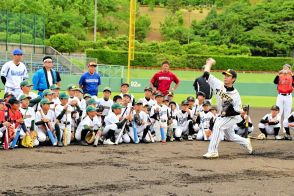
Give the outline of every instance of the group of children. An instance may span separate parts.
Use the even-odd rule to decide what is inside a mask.
[[[201,91],[197,93],[196,98],[190,96],[178,105],[173,99],[173,93],[169,92],[166,96],[159,92],[154,93],[152,88],[146,87],[144,90],[145,95],[142,99],[135,100],[134,96],[128,93],[129,84],[125,83],[121,84],[121,95],[116,95],[111,99],[111,89],[107,87],[103,89],[103,96],[100,98],[94,97],[88,94],[83,94],[83,90],[75,86],[68,87],[67,92],[59,92],[60,88],[56,85],[49,86],[51,87],[43,92],[43,98],[31,91],[32,85],[27,81],[22,81],[21,86],[22,93],[18,97],[14,97],[13,93],[5,93],[4,99],[0,99],[0,136],[4,149],[13,148],[18,146],[31,147],[42,145],[66,146],[72,143],[78,143],[82,145],[95,145],[104,144],[108,145],[124,143],[143,143],[190,140],[209,140],[212,133],[214,122],[218,114],[217,109],[211,106],[210,100],[205,100],[205,94]],[[267,135],[272,134],[276,135],[277,140],[280,124],[280,117],[278,113],[278,106],[273,106],[271,114],[266,115],[260,122],[259,127],[263,135],[259,135],[259,139],[264,139]],[[241,114],[242,120],[234,126],[235,132],[243,137],[246,132],[246,128],[250,134],[253,130],[253,125],[248,113],[248,106],[244,106]],[[289,126],[284,126],[286,130],[294,126],[294,114],[289,119]],[[222,140],[226,138],[221,136]]]

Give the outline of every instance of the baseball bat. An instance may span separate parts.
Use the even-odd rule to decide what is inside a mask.
[[[162,143],[166,143],[165,134],[161,124],[160,118],[160,114],[158,113],[159,122],[160,126],[160,131]]]
[[[122,136],[127,122],[125,122],[117,138],[115,142],[116,145],[118,145],[119,141]]]
[[[247,138],[248,137],[248,133],[249,121],[249,106],[248,104],[247,118],[245,125],[245,130],[244,137]]]
[[[9,142],[8,139],[9,141],[8,134],[8,130],[6,127],[4,138],[3,148],[4,150],[8,150],[9,146]]]
[[[137,144],[139,143],[138,135],[136,126],[134,120],[132,122],[133,129],[133,133],[134,143]]]
[[[201,122],[201,129],[204,137],[204,141],[207,141],[208,139],[205,131],[204,128],[203,122]]]
[[[45,124],[47,131],[47,133],[52,144],[54,147],[57,143],[57,142],[53,134],[49,128],[46,122]]]
[[[17,142],[20,136],[20,129],[18,129],[14,138],[12,142],[10,147],[13,149],[14,148],[15,148]]]
[[[67,112],[66,110],[66,115],[65,116],[66,120],[65,123],[65,127],[63,131],[63,145],[66,146],[67,146],[68,142],[67,141]]]

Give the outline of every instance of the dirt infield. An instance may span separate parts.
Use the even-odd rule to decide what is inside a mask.
[[[19,195],[137,195],[289,195],[293,194],[294,170],[294,142],[269,140],[265,141],[252,140],[255,151],[255,155],[248,155],[239,145],[229,142],[221,142],[220,147],[220,158],[215,160],[205,160],[201,157],[207,151],[208,142],[182,142],[162,144],[134,144],[115,146],[102,146],[97,148],[77,146],[70,146],[65,148],[49,147],[42,147],[29,150],[25,149],[20,149],[5,151],[0,151],[1,176],[0,181],[0,194]],[[258,120],[267,110],[255,109],[252,113],[255,124]]]

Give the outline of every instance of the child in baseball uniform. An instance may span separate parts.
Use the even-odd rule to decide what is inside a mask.
[[[31,97],[28,96],[23,94],[24,95],[21,95],[19,99],[21,103],[20,111],[22,114],[26,128],[31,131],[29,132],[32,133],[34,132],[35,134],[31,134],[31,135],[36,136],[36,134],[35,130],[36,130],[35,125],[35,117],[36,113],[34,109],[35,108],[29,107],[29,102],[30,104]],[[34,137],[33,140],[33,144],[34,146],[38,144],[39,143],[37,137]]]
[[[260,121],[259,125],[258,123],[259,130],[260,128],[261,133],[258,137],[258,139],[266,139],[268,135],[274,135],[276,140],[280,140],[283,139],[279,134],[281,124],[281,117],[279,113],[279,107],[276,105],[275,105],[271,107],[271,113],[266,114]]]
[[[176,113],[176,117],[177,125],[175,131],[175,136],[177,140],[183,136],[189,140],[189,141],[193,141],[192,135],[194,134],[193,122],[192,121],[191,112],[189,109],[189,104],[187,100],[183,100],[181,104],[181,110]]]
[[[178,111],[176,102],[172,101],[169,102],[168,119],[168,126],[167,141],[169,141],[173,142],[175,139],[175,137],[174,136],[177,125],[176,114],[177,114],[179,110]]]
[[[86,135],[89,133],[87,132],[91,132],[95,134],[98,131],[102,124],[101,121],[101,119],[97,117],[96,110],[96,108],[90,105],[86,108],[87,115],[80,123],[76,131],[75,136],[76,140],[80,142],[81,145],[86,146],[89,144],[85,141]]]
[[[59,94],[60,92],[60,87],[55,84],[51,85],[49,88],[52,92],[53,93],[52,100],[54,107],[55,107],[59,104],[60,104]]]
[[[80,109],[83,111],[85,111],[87,106],[87,102],[91,97],[91,95],[86,93],[86,94],[83,95],[83,98],[80,102]]]
[[[130,138],[128,134],[125,130],[121,129],[125,127],[124,124],[132,120],[132,115],[131,111],[122,117],[122,113],[123,106],[115,102],[112,106],[112,112],[108,112],[110,113],[105,117],[105,127],[102,134],[105,138],[103,144],[109,145],[113,145],[116,140],[120,143],[124,142],[125,143],[130,143]],[[121,130],[122,131],[124,131],[121,137],[122,138],[119,138]]]
[[[50,105],[54,103],[45,98],[43,98],[40,102],[41,108],[40,110],[36,112],[36,123],[35,123],[37,126],[36,132],[37,130],[37,135],[39,143],[44,143],[46,140],[46,136],[47,136],[51,137],[47,134],[53,135],[53,138],[55,138],[55,124],[56,122],[55,113],[54,111],[50,109]],[[52,145],[54,146],[58,145],[57,144],[56,140]],[[51,133],[48,133],[48,131],[47,133],[48,128]],[[37,147],[40,144],[36,144]]]
[[[203,111],[199,113],[199,116],[197,120],[199,125],[197,132],[198,132],[197,135],[196,139],[199,140],[210,140],[210,137],[212,133],[212,129],[214,121],[214,114],[210,111],[211,105],[209,101],[205,101],[203,104]]]
[[[152,99],[152,88],[150,87],[145,87],[144,92],[145,95],[143,99],[142,97],[140,100],[143,104],[143,106],[147,105],[151,108],[155,103],[155,100]]]
[[[122,83],[121,86],[121,90],[120,88],[121,93],[120,96],[123,97],[123,95],[127,94],[131,96],[130,97],[131,101],[130,100],[129,106],[134,106],[135,101],[135,97],[131,94],[129,92],[129,84],[127,83]]]
[[[150,116],[153,120],[154,122],[153,126],[155,133],[155,138],[154,136],[155,141],[160,142],[158,141],[166,142],[167,129],[168,111],[169,108],[165,105],[163,103],[163,99],[164,95],[161,93],[157,93],[155,96],[156,103],[151,109]],[[164,129],[163,130],[163,134],[165,135],[161,135],[160,128]]]
[[[72,123],[71,114],[73,110],[73,109],[69,104],[68,106],[68,102],[69,96],[65,93],[63,92],[59,94],[59,98],[61,103],[56,106],[55,109],[56,118],[58,127],[56,127],[56,134],[58,142],[57,143],[58,146],[61,147],[65,144],[65,145],[69,145],[71,141],[71,136],[73,133],[71,129],[71,121]],[[66,128],[66,135],[64,139],[64,133]]]
[[[294,128],[294,112],[292,112],[288,118],[288,120],[286,124],[284,124],[284,128],[286,132],[284,139],[287,140],[292,140],[291,133],[290,135],[290,130],[292,130],[293,132]]]
[[[254,129],[252,121],[249,115],[248,114],[248,106],[243,106],[243,111],[241,113],[242,121],[241,121],[238,123],[234,125],[234,127],[235,133],[243,137],[245,137],[245,131],[246,125],[246,121],[248,121],[248,134],[252,133],[253,129]]]
[[[148,115],[142,110],[143,106],[143,102],[139,101],[135,103],[134,110],[132,113],[132,118],[133,120],[130,127],[129,128],[129,135],[133,142],[135,142],[134,129],[135,128],[137,129],[137,133],[138,139],[142,141],[144,143],[148,143],[152,141],[152,138],[150,130],[150,125],[148,122]],[[139,141],[136,142],[139,143]]]
[[[113,104],[113,100],[110,99],[111,93],[111,89],[109,87],[105,87],[103,90],[103,97],[98,99],[98,105],[104,106],[103,107],[102,116],[103,120],[108,114],[111,109],[111,107]]]

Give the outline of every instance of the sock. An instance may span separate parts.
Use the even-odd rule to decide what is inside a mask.
[[[265,129],[266,128],[259,128],[262,133],[267,137],[267,133]]]
[[[276,127],[275,129],[274,127],[274,133],[276,137],[279,133],[280,127]]]
[[[81,133],[81,141],[85,140],[85,138],[89,130],[87,129],[83,129]]]
[[[142,138],[144,139],[146,136],[149,130],[150,126],[149,124],[145,129],[144,129]]]
[[[193,125],[192,121],[190,121],[188,127],[189,131],[189,135],[193,135],[194,133]]]
[[[290,132],[289,127],[284,127],[285,130],[287,135],[290,135]]]
[[[61,133],[59,125],[56,123],[55,126],[56,136],[58,141],[61,141]]]

